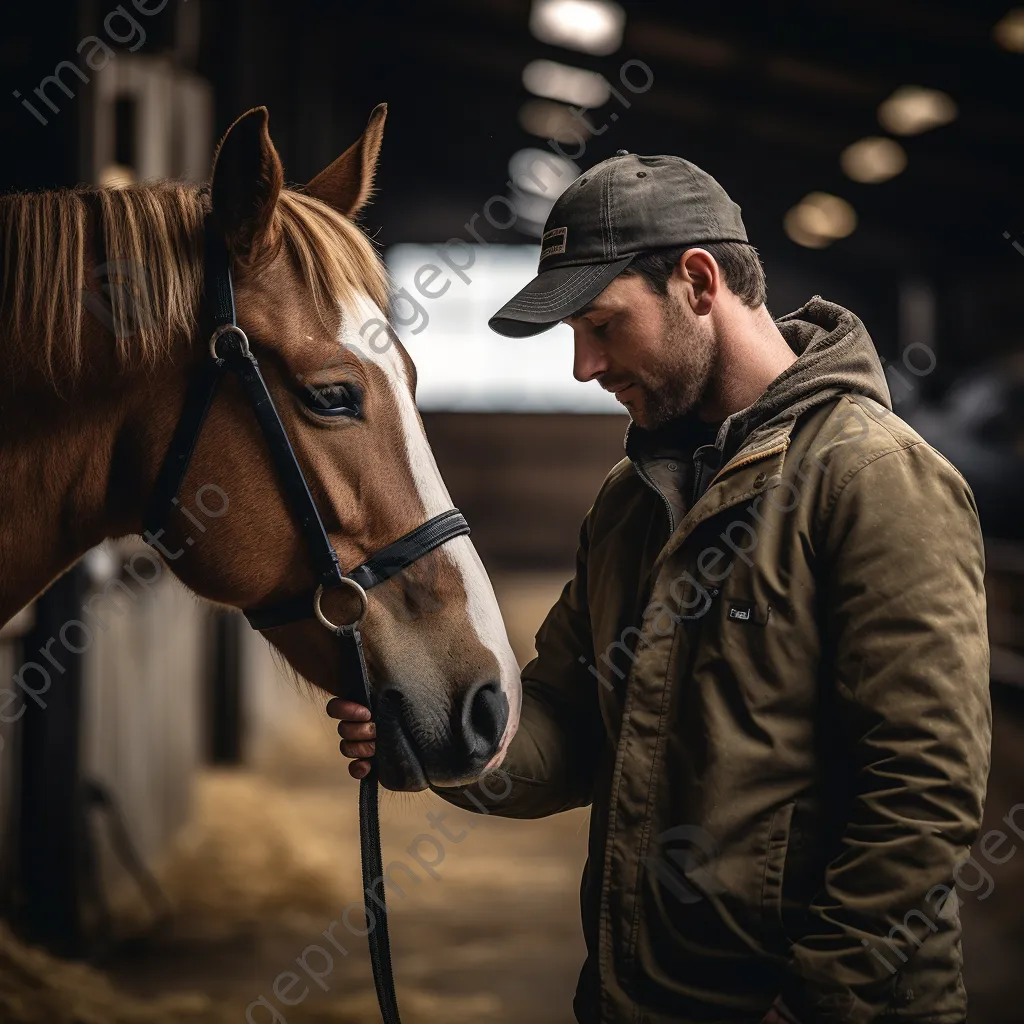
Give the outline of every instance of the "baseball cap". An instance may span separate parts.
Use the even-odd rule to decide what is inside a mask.
[[[555,202],[544,226],[537,276],[490,318],[489,327],[507,337],[528,337],[547,330],[595,298],[640,252],[672,246],[731,241],[749,243],[739,207],[713,177],[686,159],[669,155],[641,156],[621,150],[575,179]]]

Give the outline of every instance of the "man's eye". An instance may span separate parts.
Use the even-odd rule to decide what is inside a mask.
[[[316,413],[326,417],[357,417],[360,413],[360,396],[357,388],[352,384],[334,383],[318,387],[310,386],[303,395],[306,406]]]
[[[594,325],[593,330],[596,335],[601,336],[606,334],[609,323],[607,320],[606,322],[599,324]]]

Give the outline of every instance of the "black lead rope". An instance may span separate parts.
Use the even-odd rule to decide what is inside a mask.
[[[379,786],[376,766],[371,763],[370,773],[359,781],[360,853],[367,933],[372,974],[383,1024],[400,1024],[393,972],[383,876],[382,849],[379,816]],[[373,708],[361,637],[357,625],[341,627],[343,674],[345,678],[358,677],[365,707]],[[371,906],[375,885],[379,892],[379,905]]]
[[[285,497],[306,541],[318,587],[270,607],[244,611],[252,627],[260,631],[315,617],[338,636],[343,682],[357,681],[358,685],[350,691],[375,714],[376,708],[369,682],[358,624],[366,610],[366,590],[400,572],[431,550],[460,535],[469,534],[469,526],[457,508],[439,514],[386,547],[349,573],[344,574],[246,336],[236,324],[229,254],[219,233],[208,216],[205,225],[205,312],[210,332],[210,355],[190,380],[181,414],[144,515],[144,537],[149,543],[160,539],[183,482],[200,433],[222,379],[228,373],[234,374],[243,386],[272,457]],[[359,782],[360,850],[369,949],[376,992],[384,1024],[400,1024],[393,975],[384,888],[379,816],[379,778],[373,761],[369,774]],[[363,608],[357,620],[338,626],[324,617],[319,601],[325,590],[348,587],[357,591]]]

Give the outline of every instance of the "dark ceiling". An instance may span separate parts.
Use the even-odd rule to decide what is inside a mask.
[[[382,174],[383,204],[391,205],[396,190],[419,208],[402,222],[387,222],[384,238],[436,238],[443,223],[455,230],[474,209],[473,200],[503,189],[510,153],[524,145],[544,144],[518,127],[517,110],[528,97],[520,71],[531,58],[546,57],[601,71],[615,84],[625,59],[643,60],[655,74],[652,87],[640,96],[621,91],[633,103],[628,111],[613,99],[599,114],[621,114],[605,134],[591,140],[580,162],[586,166],[623,147],[643,152],[675,152],[693,159],[718,176],[742,204],[752,231],[767,244],[781,241],[783,212],[810,190],[829,190],[850,199],[860,215],[860,228],[828,257],[868,259],[904,269],[942,259],[951,245],[975,244],[974,261],[999,266],[1012,251],[1001,235],[1020,218],[1019,156],[1024,135],[1024,55],[1005,53],[991,39],[991,28],[1008,7],[1005,3],[950,4],[831,0],[815,3],[696,5],[689,11],[677,3],[627,4],[626,34],[620,51],[603,59],[539,43],[528,32],[529,0],[439,0],[429,5],[389,6],[386,17],[367,5],[358,16],[309,1],[279,6],[246,3],[236,18],[221,16],[221,28],[246,42],[235,51],[249,67],[236,107],[284,86],[298,107],[287,130],[305,135],[293,172],[308,175],[313,154],[329,159],[331,136],[342,122],[353,133],[360,117],[382,98],[392,105]],[[910,161],[904,174],[879,186],[848,181],[837,162],[843,147],[863,136],[881,134],[876,108],[896,87],[921,84],[948,91],[961,110],[954,124],[902,140]],[[431,205],[407,193],[429,188],[446,201]]]
[[[992,29],[1010,3],[888,0],[819,0],[815,3],[627,3],[623,46],[611,56],[597,57],[544,44],[529,34],[530,0],[435,0],[431,3],[346,4],[313,0],[202,0],[202,39],[196,68],[214,82],[218,133],[247,107],[264,102],[271,110],[271,130],[293,182],[308,179],[356,137],[373,105],[390,103],[376,202],[363,219],[380,243],[469,237],[465,226],[491,196],[505,194],[510,154],[525,146],[545,145],[519,127],[518,110],[529,97],[520,76],[528,60],[544,57],[599,71],[618,87],[629,108],[613,99],[591,119],[609,128],[589,141],[578,162],[585,169],[620,148],[684,155],[715,175],[743,207],[747,228],[767,265],[771,308],[779,314],[818,292],[857,308],[883,350],[894,344],[898,282],[923,277],[940,295],[940,335],[950,368],[1021,344],[1015,317],[1024,291],[1024,257],[1010,242],[1024,237],[1019,171],[1024,129],[1024,55],[1005,52],[992,40]],[[838,160],[844,147],[865,136],[885,134],[877,119],[878,104],[903,84],[928,86],[948,92],[960,109],[952,124],[900,140],[910,160],[904,173],[880,185],[857,184],[845,177]],[[852,203],[860,220],[853,234],[822,250],[802,249],[783,232],[784,213],[810,191],[833,192]],[[21,81],[39,80],[69,48],[46,33],[53,7],[21,5],[0,49],[1,63],[22,62]],[[640,95],[621,89],[618,72],[626,60],[643,61],[653,72],[653,85]],[[114,6],[105,0],[77,3],[74,35]],[[493,230],[478,216],[475,223],[491,241],[532,241],[515,229]],[[42,167],[30,129],[17,129]]]

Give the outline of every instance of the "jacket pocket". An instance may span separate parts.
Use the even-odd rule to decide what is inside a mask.
[[[771,952],[786,952],[792,941],[787,934],[783,918],[783,884],[793,816],[796,804],[790,801],[776,809],[769,824],[761,891],[761,914],[766,944]]]

